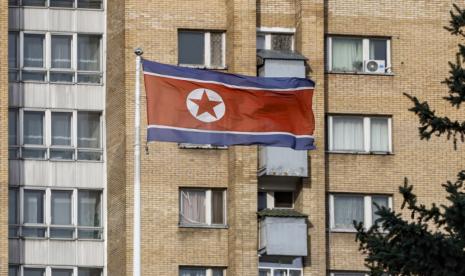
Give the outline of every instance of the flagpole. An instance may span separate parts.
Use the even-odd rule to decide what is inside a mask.
[[[141,276],[141,225],[140,190],[140,126],[140,80],[141,58],[143,52],[141,48],[136,48],[134,51],[136,58],[135,91],[135,124],[134,163],[134,199],[133,238],[133,276]]]

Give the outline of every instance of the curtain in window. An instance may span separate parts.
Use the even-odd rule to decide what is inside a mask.
[[[52,36],[51,41],[51,68],[71,68],[71,42],[72,36],[63,36]]]
[[[389,144],[388,137],[389,139],[388,126],[388,119],[384,118],[372,118],[370,119],[371,123],[371,151],[389,152]]]
[[[220,190],[213,190],[212,193],[212,224],[224,224],[224,202],[223,197],[224,191]]]
[[[333,142],[332,149],[334,150],[349,151],[364,151],[363,118],[351,117],[333,117],[333,131],[332,135]]]
[[[223,41],[222,37],[223,37],[222,33],[211,33],[210,36],[210,52],[211,50],[210,56],[211,62],[211,66],[216,67],[222,67],[223,65],[223,44],[222,40]]]
[[[57,225],[67,225],[71,224],[71,205],[72,191],[52,191],[51,196],[51,214],[52,224]]]
[[[206,269],[196,268],[181,268],[180,271],[180,276],[206,276]]]
[[[73,274],[73,270],[71,269],[52,269],[52,275],[50,276],[72,276]]]
[[[24,144],[28,144],[43,145],[43,122],[44,112],[28,111],[24,112],[23,133],[23,139]]]
[[[24,268],[24,276],[45,276],[45,269],[41,268]]]
[[[44,223],[44,191],[36,190],[24,190],[24,223]]]
[[[23,52],[24,58],[23,57],[24,67],[40,67],[40,68],[44,67],[43,57],[44,55],[44,35],[40,34],[24,34],[24,48]]]
[[[379,208],[385,207],[388,208],[389,206],[388,201],[388,197],[386,196],[373,196],[372,199],[372,216],[373,224],[379,217],[380,216],[376,214],[376,211],[378,211],[378,207],[374,204],[376,204],[380,207]]]
[[[332,38],[332,71],[346,71],[351,72],[358,71],[362,71],[363,67],[363,50],[362,39],[348,38]]]
[[[17,55],[18,57],[17,50],[18,46],[17,41],[17,33],[9,33],[8,36],[8,67],[11,68],[18,68],[17,61]]]
[[[8,223],[11,224],[18,224],[18,201],[17,203],[18,197],[18,190],[9,190],[8,199]]]
[[[15,110],[9,110],[8,117],[8,137],[9,145],[17,145],[17,111]]]
[[[86,226],[97,227],[101,226],[101,202],[100,197],[101,193],[98,191],[78,191],[78,224],[81,226]]]
[[[71,145],[71,118],[72,114],[67,112],[52,112],[52,124],[51,128],[52,134],[52,145],[67,145],[67,146]]]
[[[363,196],[339,195],[334,195],[334,216],[335,228],[342,229],[353,229],[353,221],[362,222],[364,221],[364,200]]]
[[[78,147],[87,148],[100,148],[100,113],[84,112],[79,112],[78,115]]]
[[[100,71],[100,36],[92,35],[78,35],[78,70],[87,71]]]
[[[102,273],[102,269],[94,268],[79,268],[78,272],[78,276],[101,276]]]
[[[205,212],[206,214],[205,198],[206,194],[205,191],[183,190],[185,191],[181,191],[181,215],[180,213],[181,220],[181,224],[206,224]]]

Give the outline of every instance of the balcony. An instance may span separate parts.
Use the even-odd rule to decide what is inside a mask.
[[[297,257],[302,256],[307,256],[307,216],[291,209],[266,209],[258,212],[259,222],[259,246],[258,251],[260,255],[277,256],[293,256]]]

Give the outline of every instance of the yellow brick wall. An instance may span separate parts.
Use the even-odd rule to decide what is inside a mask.
[[[456,174],[465,164],[463,157],[463,146],[459,147],[459,151],[454,151],[451,143],[442,138],[435,138],[428,142],[419,140],[417,118],[407,110],[412,104],[402,93],[409,93],[429,102],[438,112],[454,117],[460,114],[451,110],[441,98],[447,94],[447,88],[440,83],[447,75],[448,69],[447,60],[454,60],[457,41],[442,28],[448,21],[451,1],[425,1],[409,0],[389,2],[349,0],[345,1],[329,0],[328,5],[327,34],[382,36],[391,37],[392,67],[393,76],[370,76],[331,74],[327,75],[327,113],[377,114],[392,115],[393,135],[393,155],[386,156],[372,155],[328,154],[327,176],[329,192],[385,193],[393,195],[394,208],[399,210],[402,200],[398,193],[398,186],[403,185],[403,177],[408,177],[414,185],[420,201],[427,204],[444,200],[444,193],[440,184],[449,179],[454,179]],[[362,257],[357,252],[358,247],[354,240],[354,234],[335,233],[329,234],[330,254],[329,265],[331,269],[364,270]]]

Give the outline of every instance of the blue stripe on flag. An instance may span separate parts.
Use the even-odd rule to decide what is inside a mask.
[[[147,131],[147,141],[161,141],[198,144],[209,144],[217,146],[244,145],[258,144],[267,146],[288,147],[298,150],[311,150],[315,149],[314,143],[314,139],[309,137],[301,138],[297,138],[291,135],[279,134],[255,135],[224,133],[215,133],[197,132],[182,130],[151,127]]]
[[[265,89],[294,89],[302,87],[314,87],[314,82],[305,78],[274,78],[254,77],[235,74],[225,73],[214,71],[183,67],[164,64],[146,60],[142,60],[143,67],[145,72],[176,77],[218,82],[230,85],[245,87],[251,87]]]

